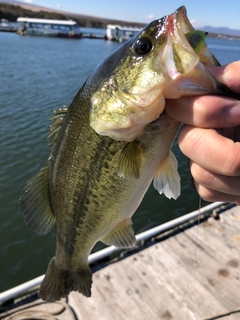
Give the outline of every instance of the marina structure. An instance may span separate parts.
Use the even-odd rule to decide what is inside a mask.
[[[128,40],[140,31],[142,30],[141,28],[133,27],[124,27],[126,26],[108,24],[106,29],[106,33],[105,38],[108,40],[120,42],[124,42]]]
[[[1,22],[2,29],[0,31],[12,31],[16,32],[21,35],[40,36],[52,37],[69,38],[73,38],[77,39],[86,38],[103,39],[122,43],[128,40],[142,30],[142,28],[133,27],[129,27],[118,25],[108,24],[105,31],[105,35],[96,34],[90,33],[83,33],[80,27],[76,21],[70,20],[65,20],[43,19],[36,18],[18,17],[14,27],[6,24],[6,20]]]

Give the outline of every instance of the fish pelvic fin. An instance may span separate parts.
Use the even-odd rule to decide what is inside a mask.
[[[104,243],[108,245],[113,245],[118,248],[131,248],[136,246],[136,240],[133,228],[131,219],[126,219],[119,223],[107,236],[100,240]]]
[[[133,178],[138,179],[140,174],[141,158],[142,150],[140,146],[138,141],[134,140],[133,142],[127,143],[125,147],[123,149],[119,157],[118,164],[118,173],[120,177],[128,179],[129,178]]]
[[[47,165],[39,171],[37,175],[30,180],[25,187],[23,196],[20,199],[20,208],[21,214],[26,224],[30,229],[38,234],[47,234],[52,228],[55,222],[55,216],[52,210],[50,199],[48,182],[49,180],[49,165]]]
[[[80,270],[76,271],[64,270],[58,267],[56,261],[55,256],[50,262],[44,279],[40,287],[39,294],[39,298],[45,301],[49,301],[53,302],[59,300],[64,297],[65,297],[72,291],[77,291],[87,297],[91,297],[92,273],[88,265]]]
[[[180,177],[177,170],[178,166],[177,160],[171,150],[169,154],[160,165],[155,175],[153,184],[155,189],[161,194],[164,194],[167,198],[172,199],[170,198],[177,199],[181,192]]]

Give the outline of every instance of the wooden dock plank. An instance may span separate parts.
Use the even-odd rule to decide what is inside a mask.
[[[81,320],[136,320],[167,320],[171,319],[180,320],[208,320],[212,319],[229,320],[235,320],[240,319],[240,207],[236,206],[220,214],[219,219],[209,218],[198,225],[190,222],[156,237],[153,242],[146,243],[145,247],[138,252],[112,263],[93,274],[92,298],[87,298],[78,293],[72,291],[67,300],[63,299],[58,303],[43,303],[39,299],[25,307],[25,310],[20,308],[16,312],[23,311],[23,318],[19,318],[20,313],[2,314],[4,320],[13,320],[25,319],[28,311],[37,317],[42,317],[49,314],[49,319],[54,315],[55,319],[62,320],[76,319]],[[53,311],[58,309],[62,312]],[[33,315],[31,319],[35,319]]]
[[[240,273],[239,269],[240,259],[240,242],[238,238],[238,232],[240,225],[240,211],[238,206],[223,215],[218,221],[212,218],[198,226],[195,226],[157,243],[138,253],[108,266],[94,274],[93,281],[92,298],[88,299],[75,292],[70,294],[69,301],[80,319],[114,319],[118,320],[127,319],[164,319],[177,319],[182,320],[201,319],[220,314],[226,314],[240,306]],[[240,318],[240,314],[234,314],[224,317],[229,320]],[[159,237],[161,240],[165,235]]]

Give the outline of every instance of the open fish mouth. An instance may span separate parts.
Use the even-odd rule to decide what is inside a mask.
[[[194,32],[195,30],[191,24],[187,16],[186,7],[182,6],[170,15],[166,16],[165,19],[164,33],[166,34],[167,39],[167,43],[164,51],[163,58],[167,66],[168,74],[173,81],[183,74],[186,74],[192,70],[199,62],[199,57],[194,50],[196,45],[195,42],[198,35]],[[192,34],[192,37],[186,37],[190,34]],[[188,41],[191,39],[192,43]],[[201,41],[201,39],[198,40]]]
[[[197,53],[199,57],[201,62],[205,65],[217,66],[220,65],[219,61],[215,57],[204,42],[204,36],[208,35],[203,31],[199,31],[195,30],[188,18],[187,13],[185,6],[182,6],[176,10],[173,14],[167,16],[166,32],[173,35],[174,41],[179,43],[183,45],[189,51],[193,50]]]
[[[187,11],[185,7],[186,6],[182,6],[176,10],[175,13],[174,13],[169,16],[173,18],[171,19],[175,19],[177,28],[180,35],[181,33],[182,35],[190,31],[194,30],[194,29],[189,20],[187,15]]]
[[[166,24],[165,28],[167,33],[171,34],[175,42],[179,42],[180,43],[187,48],[189,48],[188,43],[192,49],[195,49],[189,41],[189,38],[186,37],[186,35],[194,31],[196,31],[190,22],[187,15],[187,11],[185,7],[186,6],[182,6],[179,8],[173,13],[167,16],[166,17]],[[196,37],[196,34],[193,35]]]
[[[187,12],[185,7],[183,5],[179,8],[173,13],[167,16],[166,17],[166,31],[176,36],[176,40],[180,40],[185,39],[185,38],[184,34],[188,33],[190,31],[194,30],[187,16]]]

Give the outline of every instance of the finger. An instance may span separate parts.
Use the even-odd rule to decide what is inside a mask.
[[[226,85],[233,91],[237,93],[240,93],[240,60],[235,62],[234,62],[224,66],[218,67],[210,67],[208,68],[211,73],[218,79],[218,81]]]
[[[195,163],[191,163],[191,172],[195,182],[202,186],[202,187],[220,192],[226,194],[238,197],[240,196],[240,178],[239,176],[231,177],[218,174],[212,172],[201,167]]]
[[[179,136],[178,143],[179,141],[179,146],[183,153],[194,162],[200,166],[212,172],[224,175],[231,176],[240,176],[240,143],[227,138],[219,134],[216,130],[212,129],[205,129],[197,128],[189,126],[184,126]]]
[[[240,122],[240,101],[235,99],[217,96],[202,96],[198,97],[190,97],[186,98],[176,99],[167,100],[165,109],[168,114],[173,118],[183,123],[194,126],[205,128],[215,128],[232,127],[238,125]]]
[[[240,94],[238,96],[238,100],[224,97],[210,96],[206,96],[176,99],[177,100],[167,100],[165,110],[170,116],[181,122],[191,125],[206,128],[214,127],[215,128],[234,126],[240,123],[240,110]],[[210,72],[221,82],[228,86],[233,92],[240,93],[240,60],[224,66],[216,67],[209,67]]]
[[[206,188],[196,183],[196,187],[197,191],[202,199],[206,201],[213,202],[217,201],[226,202],[230,202],[240,205],[240,197],[238,196],[226,194],[221,192]]]

